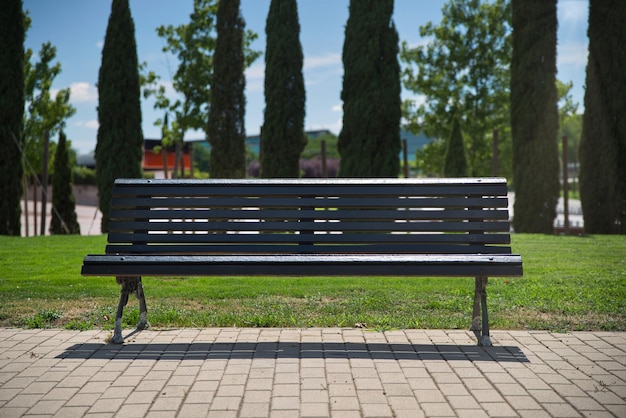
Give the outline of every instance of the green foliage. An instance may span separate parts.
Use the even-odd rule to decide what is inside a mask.
[[[339,151],[341,155],[340,177],[397,177],[399,172],[401,101],[400,67],[398,61],[398,35],[392,19],[393,7],[393,0],[350,0],[350,13],[345,32],[343,51],[344,76],[341,97],[343,101],[343,126],[339,138]]]
[[[158,35],[166,42],[162,52],[175,54],[179,61],[179,64],[172,80],[173,88],[182,95],[183,100],[178,99],[173,104],[163,95],[158,96],[157,107],[174,113],[176,123],[183,129],[202,129],[205,125],[208,103],[207,88],[210,84],[213,66],[213,56],[216,40],[213,34],[215,26],[215,14],[217,10],[217,0],[194,0],[194,6],[189,23],[176,26],[159,26],[156,30]]]
[[[0,10],[0,159],[0,235],[12,235],[19,236],[21,232],[21,226],[20,217],[21,213],[20,200],[23,192],[22,181],[23,171],[20,148],[24,146],[23,132],[24,96],[24,50],[25,26],[21,0],[9,0],[4,2]]]
[[[443,175],[444,159],[446,147],[446,142],[442,139],[434,139],[422,148],[416,150],[416,167],[420,174],[427,177],[439,177]]]
[[[194,163],[199,171],[207,173],[209,172],[210,152],[206,146],[200,143],[195,142],[193,145],[193,149]]]
[[[559,144],[561,145],[562,141],[561,140],[563,136],[568,136],[568,147],[567,158],[570,163],[579,161],[579,146],[582,136],[582,125],[583,115],[579,114],[575,114],[564,118],[559,128]],[[558,152],[562,153],[562,147]]]
[[[61,89],[54,96],[52,87],[55,78],[61,73],[61,66],[59,62],[54,63],[56,56],[56,49],[49,41],[42,45],[37,62],[31,62],[34,52],[30,49],[26,50],[24,62],[24,86],[26,105],[26,111],[24,121],[24,157],[28,168],[27,177],[31,184],[35,184],[37,174],[46,181],[48,174],[48,167],[54,167],[55,144],[48,139],[62,130],[68,118],[75,114],[76,110],[70,103],[70,88]],[[73,153],[66,149],[66,164],[70,164],[70,158],[75,158]],[[31,24],[27,16],[25,22],[27,29]]]
[[[167,147],[174,146],[176,154],[175,165],[172,170],[172,177],[176,178],[181,175],[183,166],[178,164],[181,157],[182,147],[186,131],[190,129],[200,129],[204,127],[207,119],[209,100],[208,87],[211,81],[213,66],[213,52],[215,48],[215,38],[213,33],[215,28],[215,14],[217,10],[217,0],[194,0],[194,6],[189,23],[176,26],[170,25],[157,27],[157,34],[166,42],[162,52],[174,54],[180,61],[172,80],[173,87],[182,97],[172,102],[166,95],[164,85],[156,86],[160,77],[151,71],[143,80],[145,98],[151,95],[156,95],[155,108],[166,110],[164,119],[155,121],[157,126],[161,126],[163,135],[162,144]],[[174,116],[170,127],[168,124],[168,112]]]
[[[328,132],[314,138],[308,137],[307,143],[300,156],[305,159],[311,159],[317,157],[321,157],[322,153],[322,141],[324,141],[326,149],[326,154],[327,158],[339,158],[338,145],[338,137],[332,133]]]
[[[578,107],[578,103],[574,102],[570,92],[573,86],[573,82],[566,83],[556,80],[559,110],[559,134],[557,140],[559,144],[559,155],[562,155],[562,137],[567,135],[568,139],[567,161],[571,163],[579,161],[578,154],[578,145],[580,142],[582,130],[582,115],[577,113]]]
[[[161,77],[152,71],[140,74],[144,97],[156,96],[154,108],[166,110],[165,117],[154,122],[156,126],[161,126],[163,135],[162,144],[167,147],[174,146],[179,156],[186,132],[190,129],[202,129],[206,127],[210,102],[209,91],[213,74],[213,56],[216,44],[215,23],[218,6],[218,0],[194,0],[193,9],[188,23],[177,26],[159,26],[156,33],[166,42],[162,52],[174,54],[178,60],[178,66],[172,80],[173,87],[182,99],[172,101],[167,97],[165,88],[159,81]],[[248,30],[244,35],[244,54],[247,67],[260,56],[260,52],[251,50],[249,44],[257,38],[257,34]],[[178,177],[181,167],[174,167],[173,177]],[[174,118],[168,126],[168,113]],[[146,63],[141,65],[141,71],[146,70]]]
[[[590,0],[588,33],[589,41],[589,53],[586,74],[585,107],[580,148],[580,179],[581,201],[584,217],[585,231],[592,233],[626,234],[626,101],[626,88],[623,74],[626,63],[624,48],[626,44],[626,32],[623,27],[626,20],[626,3],[618,0]]]
[[[99,125],[95,155],[99,202],[99,206],[102,216],[101,231],[108,232],[108,225],[112,185],[115,179],[120,177],[141,178],[142,174],[141,163],[143,156],[143,135],[141,125],[140,86],[134,24],[130,12],[128,0],[113,0],[102,53],[102,60],[98,80],[99,103],[98,108]]]
[[[403,76],[404,87],[425,99],[419,106],[412,101],[404,104],[404,117],[408,122],[408,127],[413,133],[424,132],[429,138],[450,138],[451,128],[448,117],[455,108],[468,141],[468,160],[471,176],[491,175],[492,133],[495,128],[499,131],[500,145],[500,175],[510,176],[510,135],[508,135],[509,115],[508,111],[511,44],[510,6],[508,0],[487,1],[483,0],[450,0],[442,9],[443,18],[438,26],[430,22],[420,28],[420,36],[429,41],[413,48],[403,41],[400,57],[404,63]],[[443,154],[444,149],[440,147],[430,152]],[[443,165],[439,165],[436,174],[443,174]]]
[[[514,184],[516,194],[513,225],[517,232],[552,233],[560,187],[559,178],[559,164],[557,140],[559,118],[557,106],[556,69],[556,37],[557,25],[556,0],[512,0],[513,20],[513,54],[511,66],[511,96],[510,100],[511,126],[513,137],[513,154]]]
[[[50,226],[50,234],[80,234],[80,226],[77,220],[77,215],[75,209],[76,204],[73,192],[73,187],[72,170],[69,161],[68,146],[66,136],[63,131],[59,131],[59,141],[56,148],[54,163],[54,174],[52,179],[53,193],[53,202],[52,200],[53,211]]]
[[[246,102],[244,92],[245,88],[244,31],[245,23],[240,12],[240,0],[230,0],[220,1],[217,13],[217,40],[213,59],[214,69],[210,92],[211,102],[207,132],[207,138],[211,145],[210,172],[212,178],[244,178],[246,174],[245,133],[244,119]]]
[[[95,170],[87,167],[77,166],[73,166],[72,170],[73,172],[74,184],[87,185],[96,185],[96,177]]]
[[[52,85],[56,77],[61,71],[61,63],[52,64],[56,56],[56,47],[48,42],[43,44],[39,54],[39,59],[34,65],[30,62],[33,52],[30,48],[26,52],[26,59],[24,63],[26,104],[25,127],[25,154],[30,164],[37,173],[42,173],[44,163],[42,159],[45,136],[52,137],[64,127],[67,119],[75,114],[76,110],[69,102],[71,92],[69,88],[59,90],[53,99],[51,93]]]
[[[265,60],[265,107],[261,146],[261,177],[296,178],[300,176],[299,159],[307,140],[304,131],[305,105],[305,86],[302,72],[303,64],[303,54],[299,38],[300,30],[296,0],[272,0],[266,23],[266,36],[267,42]]]
[[[22,325],[26,328],[34,329],[41,328],[50,328],[56,326],[58,321],[63,317],[62,313],[56,310],[42,309],[37,313],[31,316],[24,319]]]
[[[453,125],[450,137],[447,144],[444,163],[444,177],[467,177],[469,170],[466,155],[465,147],[459,119],[454,116]]]

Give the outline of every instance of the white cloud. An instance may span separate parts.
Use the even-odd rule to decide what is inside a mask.
[[[557,12],[559,24],[585,24],[587,21],[587,17],[589,5],[589,1],[569,1],[559,0]]]
[[[332,106],[331,110],[334,112],[341,112],[343,111],[343,107],[341,103],[339,104],[335,104],[337,105]]]
[[[257,63],[246,69],[245,73],[246,79],[246,90],[250,92],[262,92],[264,87],[265,67],[264,63]]]
[[[92,102],[97,101],[98,97],[98,93],[97,88],[89,83],[85,82],[75,82],[70,85],[71,95],[71,101],[75,103],[80,102]]]
[[[572,66],[575,68],[585,68],[587,63],[588,51],[588,45],[584,43],[573,43],[571,44],[559,45],[558,49],[557,60],[558,66]]]
[[[254,64],[246,69],[245,74],[247,79],[251,80],[252,79],[263,79],[265,74],[265,65],[261,63],[257,63],[259,64]]]
[[[104,41],[100,41],[96,43],[97,48],[101,50],[102,50],[104,45]]]
[[[322,124],[318,123],[308,124],[305,126],[305,130],[309,131],[320,130],[328,130],[337,135],[341,132],[343,124],[343,119],[339,118],[334,123],[328,124],[329,123]]]
[[[98,120],[90,120],[86,121],[78,121],[74,122],[74,126],[82,127],[90,129],[97,129],[99,128],[99,124]]]
[[[342,66],[342,61],[341,54],[335,53],[318,56],[309,57],[305,56],[304,59],[304,70],[309,70],[322,67],[337,66]]]

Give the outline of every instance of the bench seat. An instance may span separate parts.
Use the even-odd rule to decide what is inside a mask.
[[[463,254],[453,255],[430,254],[426,255],[324,255],[293,255],[192,255],[188,256],[176,255],[92,255],[85,258],[84,275],[93,275],[129,276],[138,275],[161,276],[267,276],[275,275],[286,276],[387,276],[391,275],[396,276],[459,277],[466,276],[512,276],[521,275],[522,269],[521,256],[496,254],[488,255]]]

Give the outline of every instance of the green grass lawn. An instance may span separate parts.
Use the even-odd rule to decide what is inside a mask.
[[[273,327],[350,327],[362,322],[372,329],[421,328],[467,329],[470,323],[474,281],[467,278],[257,278],[236,277],[161,278],[145,277],[144,281],[150,320],[153,327],[207,327],[230,326]],[[512,236],[514,252],[521,254],[524,262],[524,278],[491,278],[488,287],[488,302],[492,327],[496,329],[545,329],[555,331],[586,330],[611,330],[626,331],[626,236],[554,236],[520,234]],[[84,254],[104,252],[106,236],[61,236],[22,238],[1,236],[0,245],[0,326],[33,327],[62,327],[74,329],[112,328],[120,289],[112,277],[81,277],[80,268]],[[125,311],[125,327],[132,327],[138,320],[137,302],[132,299]]]

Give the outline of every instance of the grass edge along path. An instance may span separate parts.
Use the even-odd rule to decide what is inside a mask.
[[[165,278],[145,277],[144,282],[152,327],[345,327],[364,326],[374,329],[414,328],[437,329],[467,329],[470,321],[474,282],[467,278],[315,278],[231,277]],[[563,331],[586,330],[626,331],[626,236],[566,236],[513,234],[513,251],[522,255],[524,266],[524,278],[491,278],[487,289],[491,328]],[[81,277],[80,268],[84,254],[103,252],[106,236],[49,236],[26,238],[0,236],[0,326],[33,328],[60,327],[83,330],[97,328],[112,329],[120,289],[112,277]],[[132,327],[138,320],[137,302],[131,299],[125,313],[125,327]]]

